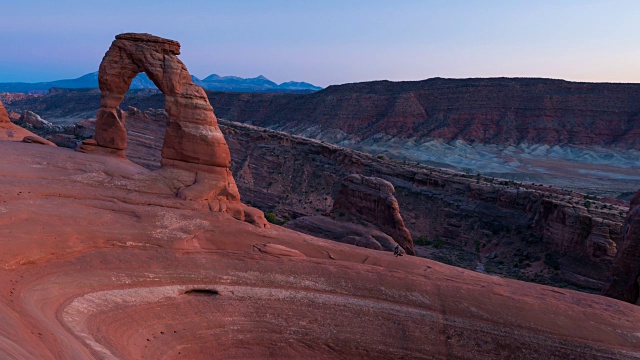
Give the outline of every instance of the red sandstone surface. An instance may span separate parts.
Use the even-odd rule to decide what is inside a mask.
[[[49,141],[42,138],[23,128],[12,123],[8,114],[5,108],[0,101],[0,140],[17,141],[34,142],[36,143],[56,146]]]
[[[192,175],[176,180],[175,169],[147,170],[120,157],[76,152],[67,149],[0,141],[0,239],[3,250],[0,254],[0,320],[0,357],[21,359],[96,358],[272,358],[457,358],[466,359],[531,358],[631,359],[640,357],[640,308],[608,298],[484,275],[415,257],[395,258],[392,254],[319,239],[276,226],[269,229],[255,227],[223,213],[213,213],[199,203],[178,198],[175,189],[194,180]]]

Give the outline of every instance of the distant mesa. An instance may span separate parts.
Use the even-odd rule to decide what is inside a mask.
[[[234,76],[221,76],[216,74],[212,74],[203,79],[191,76],[193,82],[198,85],[208,90],[216,91],[235,92],[265,92],[288,93],[309,93],[322,90],[322,88],[306,82],[299,82],[291,81],[278,84],[268,79],[263,75],[253,78],[245,78]],[[51,88],[57,88],[77,89],[86,88],[98,88],[98,72],[93,72],[74,79],[67,79],[48,82],[29,83],[17,82],[0,83],[0,92],[22,93],[33,94],[47,94]],[[146,74],[140,72],[132,81],[130,89],[158,89],[153,82]]]

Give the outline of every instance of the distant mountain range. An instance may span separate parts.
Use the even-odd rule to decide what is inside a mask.
[[[193,82],[206,89],[214,91],[235,92],[265,92],[288,93],[311,93],[322,89],[323,88],[304,82],[297,82],[291,81],[278,84],[261,75],[254,78],[244,78],[233,76],[221,76],[214,74],[202,79],[192,76]],[[19,82],[9,83],[0,83],[0,92],[37,93],[47,93],[50,88],[68,88],[72,89],[85,88],[98,88],[98,72],[93,72],[75,79],[67,79],[48,82],[30,83],[23,83]],[[145,73],[141,73],[133,79],[130,89],[134,89],[157,88]]]

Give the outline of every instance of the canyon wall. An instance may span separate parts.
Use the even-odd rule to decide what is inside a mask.
[[[621,241],[624,216],[628,209],[625,203],[546,186],[526,184],[492,177],[472,175],[374,156],[319,141],[244,124],[220,120],[232,157],[231,169],[244,201],[276,216],[280,222],[316,215],[329,215],[344,178],[352,174],[378,177],[390,182],[395,187],[395,194],[405,226],[412,235],[418,255],[466,268],[480,268],[487,272],[558,286],[574,286],[583,290],[600,291],[608,278],[614,256]],[[128,108],[126,126],[128,133],[127,158],[150,169],[160,169],[162,135],[167,119],[163,111]],[[86,135],[91,135],[91,120],[78,124]]]
[[[523,143],[534,144],[613,147],[640,150],[640,84],[600,83],[584,83],[549,79],[521,78],[449,79],[436,78],[421,81],[401,82],[379,81],[339,85],[334,85],[313,94],[275,94],[206,92],[219,118],[253,124],[346,145],[384,137],[404,139],[436,138],[446,142],[461,140],[472,143],[515,145]],[[82,113],[98,107],[96,91],[67,91],[61,90],[45,96],[21,97],[17,100],[4,98],[12,111],[32,110],[45,117],[63,117],[73,112]],[[145,110],[149,108],[162,108],[162,97],[147,90],[131,92],[122,105],[133,106]],[[74,105],[69,104],[69,98],[74,98]]]
[[[621,237],[621,229],[627,206],[602,202],[591,196],[554,188],[466,174],[382,158],[317,141],[243,124],[221,121],[232,155],[232,169],[245,199],[263,210],[276,213],[284,220],[308,215],[329,213],[343,177],[353,173],[383,178],[393,184],[403,219],[415,242],[441,243],[442,249],[434,254],[436,259],[461,266],[475,267],[480,261],[487,271],[550,284],[572,284],[584,289],[601,290],[606,280]],[[448,258],[438,257],[448,250],[456,255]]]

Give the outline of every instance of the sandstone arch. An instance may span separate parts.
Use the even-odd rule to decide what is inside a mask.
[[[95,139],[100,146],[117,150],[125,150],[127,137],[122,114],[117,110],[134,77],[143,71],[165,95],[165,109],[169,118],[162,153],[163,159],[227,168],[231,160],[227,144],[218,126],[213,110],[203,89],[192,82],[191,76],[184,65],[177,57],[180,52],[180,46],[178,42],[146,34],[127,33],[118,35],[105,55],[99,68],[99,84],[101,92],[101,108],[98,112]]]
[[[178,190],[178,196],[184,200],[205,202],[210,210],[216,212],[227,212],[238,219],[247,221],[262,227],[269,227],[261,211],[242,205],[237,187],[229,169],[231,158],[228,146],[218,125],[213,110],[203,89],[194,83],[186,67],[177,57],[180,53],[180,44],[176,41],[162,38],[148,34],[125,33],[116,36],[100,65],[98,78],[101,95],[100,107],[96,117],[96,128],[94,140],[84,142],[78,151],[116,154],[123,157],[127,144],[127,134],[124,124],[126,115],[119,107],[135,76],[144,71],[165,96],[165,109],[168,119],[162,151],[161,166],[181,169],[195,173],[195,183]]]

